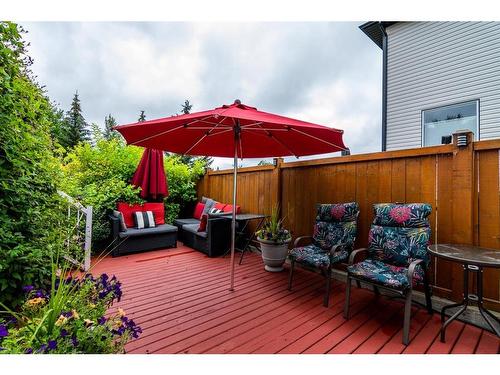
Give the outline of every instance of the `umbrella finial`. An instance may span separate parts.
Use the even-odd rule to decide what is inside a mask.
[[[241,105],[241,101],[239,99],[235,99],[234,104],[239,105]]]

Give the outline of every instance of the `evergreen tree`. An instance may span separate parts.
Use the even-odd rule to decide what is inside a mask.
[[[105,117],[104,124],[104,131],[103,135],[104,139],[108,140],[115,139],[119,137],[119,133],[114,130],[113,131],[113,127],[117,125],[115,118],[110,114],[109,115]]]
[[[192,108],[192,104],[190,103],[188,99],[186,99],[184,103],[181,107],[181,110],[183,114],[189,114]]]
[[[146,121],[145,111],[143,110],[141,110],[139,118],[138,117],[138,122],[142,122]]]
[[[67,144],[67,148],[71,148],[75,147],[78,143],[83,142],[88,142],[90,139],[90,132],[87,124],[83,116],[79,97],[77,91],[74,95],[70,110],[67,112],[65,121],[66,123],[65,136]]]

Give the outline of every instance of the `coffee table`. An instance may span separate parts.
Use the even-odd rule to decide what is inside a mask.
[[[500,320],[483,306],[483,268],[487,267],[494,268],[500,268],[500,250],[490,249],[469,245],[447,244],[437,244],[429,246],[429,252],[437,257],[462,264],[464,272],[463,291],[463,298],[462,302],[448,305],[443,307],[441,311],[441,320],[442,324],[441,333],[441,341],[445,342],[445,332],[448,325],[466,310],[471,301],[476,303],[480,313],[484,319],[496,334],[500,338],[500,332],[499,328]],[[475,273],[477,282],[476,294],[469,294],[469,272]],[[446,320],[446,310],[458,307],[462,307]]]

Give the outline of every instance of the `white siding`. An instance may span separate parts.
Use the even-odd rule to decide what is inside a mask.
[[[500,22],[401,22],[387,28],[388,41],[387,92],[387,150],[401,149],[421,146],[421,111],[425,109],[477,99],[480,99],[480,139],[500,138]]]

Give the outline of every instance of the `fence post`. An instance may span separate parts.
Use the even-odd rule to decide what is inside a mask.
[[[281,201],[282,193],[281,170],[281,166],[284,161],[284,158],[274,158],[273,161],[274,166],[273,175],[273,179],[272,188],[274,193],[273,198],[274,201],[273,204],[276,204],[278,208],[278,214],[280,218],[282,212]]]
[[[460,244],[473,244],[474,236],[474,231],[473,227],[474,223],[474,164],[473,133],[468,130],[458,132],[453,134],[452,175],[451,185],[452,191],[452,200],[453,204],[452,209],[451,225],[452,233],[452,242]],[[452,299],[459,301],[462,297],[462,287],[463,280],[460,268],[457,264],[454,264],[452,270]]]
[[[452,173],[452,203],[453,201],[452,213],[453,243],[473,244],[473,234],[474,180],[474,162],[473,139],[473,133],[469,130],[453,134],[453,142],[454,148],[453,152]]]
[[[92,206],[87,206],[85,210],[86,210],[85,225],[85,231],[84,254],[84,258],[83,267],[85,272],[89,271],[91,264],[91,255],[92,233],[92,221],[93,211]]]

